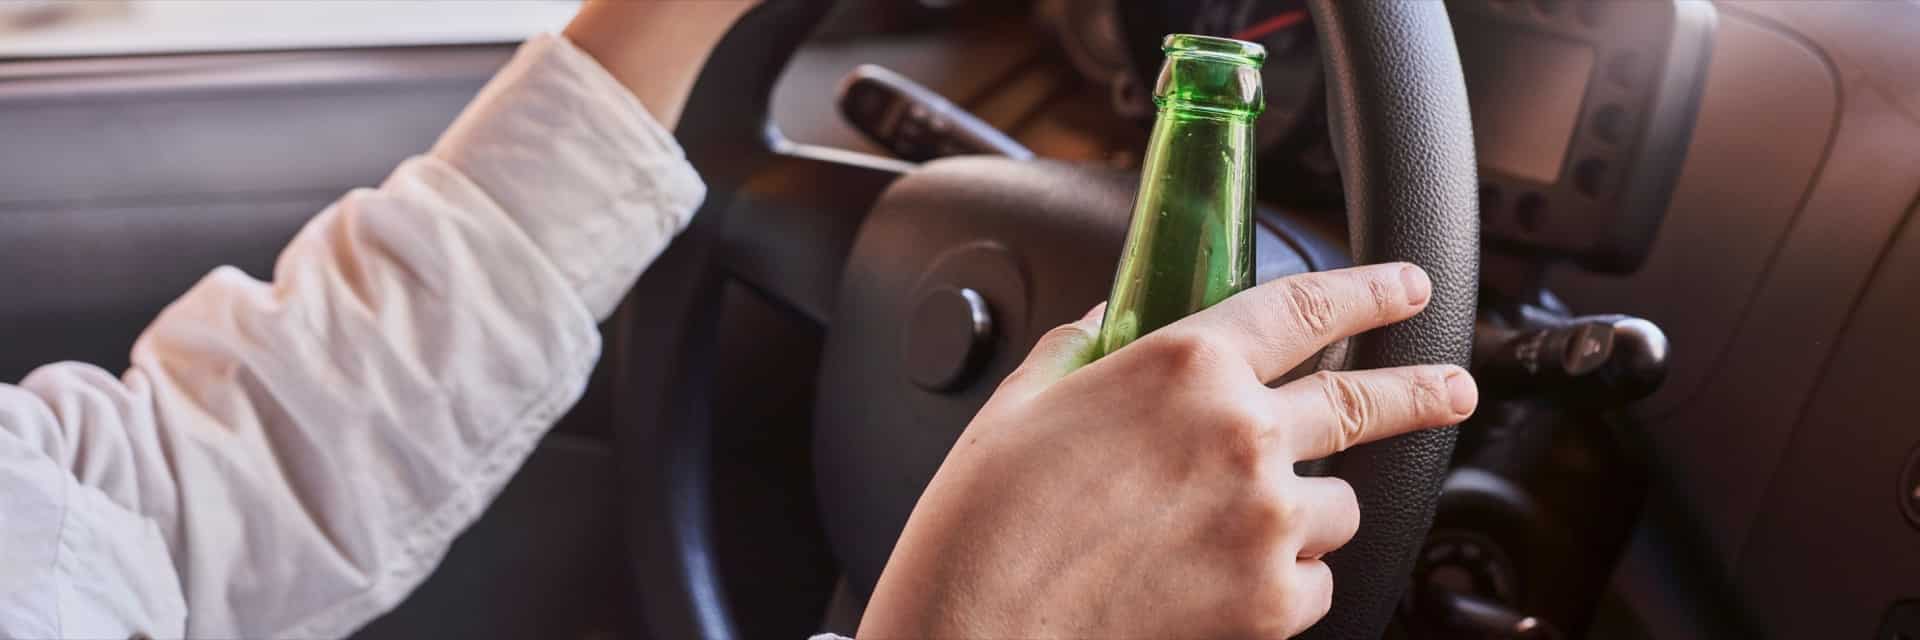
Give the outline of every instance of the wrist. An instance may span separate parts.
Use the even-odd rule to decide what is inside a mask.
[[[654,118],[670,129],[675,126],[693,85],[709,54],[739,17],[758,4],[760,0],[692,0],[682,1],[588,0],[562,33],[569,41],[589,55],[638,98]]]

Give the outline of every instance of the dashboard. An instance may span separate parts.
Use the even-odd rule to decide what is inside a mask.
[[[1920,183],[1920,84],[1909,63],[1919,57],[1920,4],[1877,2],[1587,2],[1544,0],[1450,1],[1474,114],[1488,267],[1482,279],[1493,293],[1543,287],[1581,313],[1630,313],[1658,323],[1672,340],[1672,369],[1658,393],[1605,420],[1646,465],[1650,493],[1612,579],[1613,617],[1634,622],[1593,632],[1608,637],[1920,637],[1920,465],[1920,439],[1903,400],[1920,360],[1920,227],[1910,224]],[[1321,140],[1326,134],[1311,21],[1294,18],[1300,3],[1284,1],[1122,2],[1071,0],[1084,34],[1063,38],[1063,48],[1118,112],[1139,121],[1150,112],[1139,103],[1156,30],[1256,36],[1275,53],[1266,78],[1270,112],[1261,120],[1260,196],[1272,206],[1338,215],[1341,185]]]
[[[1716,15],[1711,5],[1698,2],[1577,2],[1502,0],[1453,0],[1449,3],[1473,112],[1476,148],[1481,160],[1483,224],[1496,249],[1539,258],[1573,261],[1592,271],[1631,273],[1643,259],[1669,200],[1697,114]],[[1341,190],[1329,146],[1324,86],[1314,27],[1301,0],[1065,0],[1057,30],[1069,57],[1089,79],[1104,86],[1114,112],[1144,123],[1153,117],[1150,89],[1159,66],[1159,35],[1182,32],[1224,36],[1261,43],[1270,54],[1261,72],[1268,105],[1256,126],[1264,191],[1287,205],[1337,207]]]

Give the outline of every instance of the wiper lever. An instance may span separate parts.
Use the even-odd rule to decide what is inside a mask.
[[[1029,149],[978,117],[926,87],[893,71],[877,65],[864,64],[855,68],[842,82],[837,103],[843,116],[856,130],[905,161],[922,162],[953,155],[999,155],[1021,160],[1033,159],[1034,155]]]

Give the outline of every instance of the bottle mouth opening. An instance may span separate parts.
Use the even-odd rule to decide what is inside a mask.
[[[1199,58],[1216,59],[1227,63],[1247,65],[1257,68],[1263,64],[1266,57],[1266,49],[1260,44],[1234,39],[1193,34],[1169,34],[1163,40],[1162,49],[1169,59],[1180,58]]]

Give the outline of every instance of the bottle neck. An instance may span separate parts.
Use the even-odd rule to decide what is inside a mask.
[[[1172,104],[1162,104],[1143,162],[1125,253],[1117,274],[1100,340],[1101,353],[1109,353],[1147,333],[1211,305],[1253,284],[1253,225],[1254,125],[1251,115]]]
[[[1115,278],[1099,343],[1100,353],[1110,353],[1148,333],[1244,290],[1253,283],[1253,230],[1254,120],[1263,107],[1258,69],[1266,54],[1259,45],[1235,40],[1178,34],[1167,37],[1163,49],[1167,54],[1154,94],[1158,112],[1143,164],[1125,251]]]
[[[1252,115],[1203,105],[1163,104],[1158,111],[1145,154],[1143,172],[1150,174],[1184,174],[1191,179],[1196,173],[1216,176],[1212,179],[1159,185],[1140,194],[1144,198],[1194,190],[1211,191],[1221,186],[1214,180],[1234,172],[1251,172],[1255,149],[1255,120]],[[1220,193],[1224,203],[1241,204],[1236,197],[1247,193]]]

